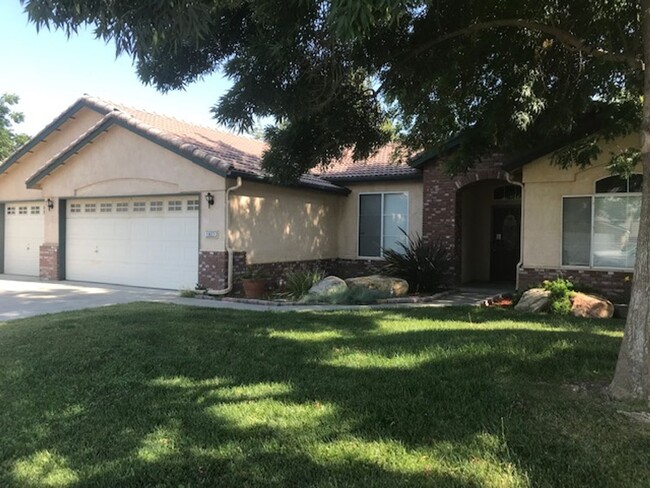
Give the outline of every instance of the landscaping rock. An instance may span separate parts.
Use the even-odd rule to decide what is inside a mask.
[[[376,275],[367,276],[347,279],[345,282],[349,288],[361,288],[370,290],[374,290],[393,297],[401,297],[407,295],[409,286],[407,281],[399,278]]]
[[[530,312],[537,313],[546,310],[550,303],[551,292],[543,289],[544,288],[533,288],[525,292],[515,307],[515,310],[525,312]]]
[[[323,297],[345,292],[348,288],[348,286],[344,280],[335,276],[329,276],[313,285],[309,290],[307,294],[316,297]]]
[[[597,296],[578,292],[573,295],[571,312],[574,316],[590,318],[611,318],[614,313],[614,305],[607,299]]]

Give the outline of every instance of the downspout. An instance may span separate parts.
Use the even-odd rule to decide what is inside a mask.
[[[233,250],[230,244],[229,235],[229,209],[230,193],[235,190],[239,189],[242,185],[242,181],[241,177],[237,177],[237,181],[236,185],[231,187],[226,190],[225,201],[225,233],[224,237],[226,246],[227,258],[227,287],[219,290],[209,289],[205,293],[209,295],[216,296],[226,295],[231,292],[233,287]]]
[[[523,268],[524,252],[524,221],[525,187],[523,183],[512,180],[512,175],[508,172],[506,172],[506,180],[511,184],[519,186],[521,189],[521,199],[520,236],[520,259],[516,266],[516,290],[519,291],[519,271]]]

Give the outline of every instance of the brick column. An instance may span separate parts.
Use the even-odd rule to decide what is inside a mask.
[[[54,244],[42,244],[39,249],[39,266],[40,270],[39,275],[40,279],[48,281],[57,281],[62,279],[62,270],[60,269],[59,250],[59,246]]]
[[[205,288],[214,289],[224,289],[227,285],[227,272],[228,268],[227,253],[224,251],[199,251],[199,271],[198,284]],[[233,258],[233,280],[242,274],[246,267],[246,252],[235,252]]]

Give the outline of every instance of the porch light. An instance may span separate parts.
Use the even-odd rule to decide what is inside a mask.
[[[207,202],[209,207],[211,207],[213,204],[214,206],[214,195],[210,194],[212,193],[207,193],[205,196],[205,198]]]
[[[48,198],[46,201],[46,206],[49,212],[50,211],[54,208],[54,202],[52,199]]]

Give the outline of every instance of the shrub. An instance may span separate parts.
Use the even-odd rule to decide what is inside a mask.
[[[551,311],[556,314],[565,315],[569,314],[572,306],[571,302],[571,298],[574,292],[574,286],[572,282],[563,278],[559,277],[552,281],[546,280],[542,283],[542,287],[551,293]]]
[[[324,279],[325,274],[322,270],[296,269],[296,270],[288,272],[285,277],[284,291],[278,295],[282,297],[298,300],[305,296],[310,288],[315,284]]]
[[[378,299],[388,298],[390,295],[384,292],[377,290],[371,290],[364,288],[350,288],[345,291],[324,296],[305,295],[301,301],[302,303],[309,304],[321,304],[344,305],[354,305],[371,304],[376,303]]]
[[[384,250],[385,264],[381,271],[387,275],[405,279],[409,284],[409,289],[413,292],[433,292],[445,288],[446,282],[445,276],[451,265],[451,257],[449,251],[440,241],[430,242],[425,242],[421,235],[416,235],[414,239],[402,230],[407,239],[407,243],[399,243],[400,250]]]

